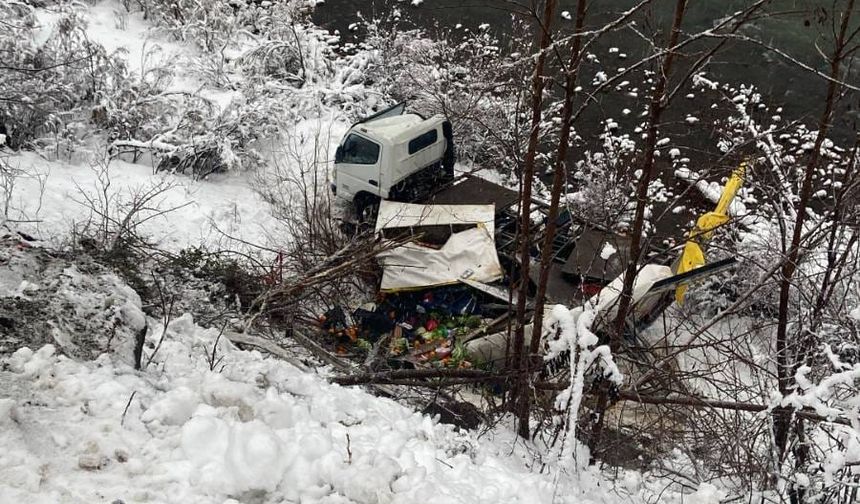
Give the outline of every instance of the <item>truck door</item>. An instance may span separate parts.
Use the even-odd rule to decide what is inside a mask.
[[[335,160],[338,191],[338,197],[342,194],[344,198],[351,199],[360,192],[366,192],[385,198],[388,194],[383,194],[380,188],[382,182],[380,168],[381,146],[377,143],[356,133],[350,133],[339,148]]]

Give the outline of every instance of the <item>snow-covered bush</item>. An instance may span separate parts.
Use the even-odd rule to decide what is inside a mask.
[[[571,309],[562,305],[557,305],[551,309],[545,318],[547,343],[548,348],[543,360],[548,362],[555,360],[563,363],[559,374],[570,385],[555,398],[555,410],[561,413],[555,421],[563,427],[563,434],[558,438],[559,446],[555,448],[562,469],[573,475],[589,463],[588,456],[579,445],[577,430],[580,420],[580,407],[583,403],[584,394],[592,387],[603,381],[608,381],[613,390],[623,384],[624,377],[614,361],[608,345],[598,345],[599,341],[598,337],[591,329],[597,315],[595,307],[587,304]]]
[[[211,173],[240,169],[249,169],[259,165],[261,158],[250,145],[253,141],[274,133],[277,127],[272,116],[277,106],[268,107],[272,102],[264,99],[254,100],[250,97],[242,102],[234,102],[223,112],[214,114],[210,117],[195,121],[195,109],[192,105],[185,109],[185,117],[180,119],[179,124],[196,125],[184,131],[180,130],[174,137],[178,142],[176,148],[162,158],[157,168],[158,170],[193,174],[196,178],[202,178]]]
[[[604,145],[604,150],[596,152],[587,151],[583,153],[583,158],[573,166],[570,183],[576,190],[566,196],[567,203],[572,213],[594,224],[619,231],[629,230],[635,203],[631,196],[634,188],[634,182],[629,171],[629,165],[633,162],[634,144],[629,141],[621,141],[608,135]]]
[[[248,43],[253,46],[240,57],[240,63],[246,76],[257,81],[271,80],[288,83],[298,86],[304,84],[309,70],[308,65],[313,67],[318,59],[312,54],[304,54],[312,43],[308,38],[307,28],[302,22],[305,18],[303,13],[297,6],[297,2],[279,2],[267,9],[261,9],[247,20],[247,31],[243,34],[252,40]]]
[[[175,112],[175,104],[171,96],[166,96],[165,92],[173,79],[173,73],[166,65],[151,65],[144,69],[140,76],[126,74],[123,78],[117,78],[112,84],[100,93],[97,104],[93,109],[91,118],[92,122],[106,133],[108,141],[125,140],[144,138],[151,138],[166,127],[164,119]],[[152,54],[157,52],[157,47],[150,50]]]
[[[4,54],[0,82],[4,95],[0,103],[0,133],[5,134],[8,146],[13,149],[30,146],[52,147],[57,150],[74,142],[83,131],[90,114],[86,107],[117,79],[121,79],[125,71],[125,64],[117,54],[109,55],[102,46],[88,39],[86,31],[87,25],[74,4],[60,4],[56,8],[59,13],[54,29],[45,34],[45,27],[39,27],[31,8],[19,2],[2,2],[0,6],[0,14],[4,19],[3,29],[0,33],[0,53]]]
[[[132,153],[135,160],[141,152],[151,152],[156,170],[189,174],[200,179],[212,173],[258,167],[262,160],[253,145],[277,137],[280,126],[303,116],[309,108],[318,107],[319,95],[313,92],[293,92],[294,88],[328,70],[323,61],[330,51],[317,32],[307,26],[298,2],[254,4],[215,1],[205,5],[194,2],[163,3],[155,2],[142,4],[145,14],[178,38],[201,45],[203,52],[185,73],[201,84],[197,90],[177,90],[170,84],[173,72],[163,66],[150,67],[139,79],[128,79],[105,94],[100,110],[101,126],[108,128],[114,154]]]
[[[134,100],[138,87],[118,97],[125,101],[128,95],[134,103],[131,107],[119,109],[116,114],[107,114],[108,121],[114,121],[112,151],[115,156],[129,152],[151,151],[157,171],[189,174],[199,179],[213,173],[242,169],[253,169],[263,161],[252,145],[255,141],[269,138],[277,133],[283,106],[279,92],[269,92],[262,86],[246,89],[244,96],[233,101],[222,111],[216,103],[198,94],[186,93],[169,93],[153,94]]]
[[[824,502],[847,502],[856,500],[858,483],[860,475],[855,466],[860,458],[860,428],[857,409],[860,402],[860,363],[841,360],[837,349],[825,343],[816,352],[817,365],[803,365],[798,367],[794,377],[796,388],[794,392],[786,397],[779,398],[779,403],[800,410],[805,409],[818,415],[823,419],[801,424],[799,438],[790,458],[792,465],[784,464],[785,477],[794,485],[813,495],[820,495]],[[850,346],[852,350],[851,358],[856,360],[857,341],[855,337],[852,343],[842,342],[840,346],[842,350]]]
[[[168,2],[160,0],[138,0],[134,3],[126,2],[126,8],[130,11],[139,9],[143,11],[144,17],[154,23],[177,40],[194,43],[206,51],[211,53],[220,51],[227,47],[239,33],[244,32],[253,36],[265,36],[272,27],[272,19],[294,20],[307,13],[306,2],[291,0],[279,2],[255,2],[240,0],[176,0]]]
[[[236,11],[244,7],[245,2],[232,2],[224,0],[208,0],[203,2],[192,0],[179,0],[167,2],[156,0],[143,0],[138,2],[146,17],[161,27],[178,40],[196,43],[202,48],[208,51],[213,51],[219,48],[238,28],[235,19]]]

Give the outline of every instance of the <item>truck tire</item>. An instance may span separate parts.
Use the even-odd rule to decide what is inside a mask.
[[[379,209],[380,197],[366,193],[362,193],[355,197],[353,204],[357,221],[359,225],[374,224]]]

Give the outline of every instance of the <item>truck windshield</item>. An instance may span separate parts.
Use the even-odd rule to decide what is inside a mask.
[[[376,164],[379,157],[380,147],[379,145],[358,135],[350,134],[345,141],[343,145],[343,158],[342,162],[348,164],[364,164],[369,165]]]

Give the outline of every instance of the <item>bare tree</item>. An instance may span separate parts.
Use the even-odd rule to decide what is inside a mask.
[[[821,148],[831,123],[834,107],[840,88],[841,68],[843,61],[847,55],[851,38],[858,33],[859,28],[849,32],[849,24],[855,0],[848,0],[846,7],[841,13],[841,20],[833,52],[829,59],[830,69],[827,94],[825,99],[824,108],[818,124],[818,131],[805,171],[798,201],[795,206],[795,219],[791,241],[780,274],[779,312],[776,339],[776,355],[779,392],[786,396],[790,391],[796,366],[790,359],[788,335],[789,313],[789,296],[801,249],[801,239],[807,214],[806,210],[809,204],[813,191],[813,177],[819,164]],[[774,432],[777,454],[780,461],[784,457],[790,425],[790,411],[784,408],[778,408],[774,415]]]
[[[565,75],[564,96],[560,134],[555,158],[551,199],[542,249],[539,276],[536,295],[534,323],[524,373],[528,374],[530,363],[538,357],[543,329],[543,314],[553,250],[552,244],[555,237],[561,196],[567,172],[566,164],[572,124],[573,102],[581,58],[582,36],[578,35],[574,37],[567,66],[564,70]],[[530,393],[522,393],[518,407],[518,416],[521,424],[529,425],[530,407]],[[578,0],[576,12],[575,30],[577,34],[583,30],[586,14],[587,0]]]
[[[516,323],[511,366],[518,372],[515,386],[511,397],[518,413],[518,433],[525,438],[529,438],[528,391],[527,383],[528,357],[525,347],[524,328],[526,321],[526,302],[528,295],[531,240],[529,236],[531,220],[532,192],[536,158],[538,147],[543,106],[543,96],[545,84],[545,67],[548,48],[551,42],[552,33],[551,29],[555,13],[556,0],[544,0],[543,16],[538,21],[537,33],[539,41],[538,45],[539,49],[531,80],[531,126],[527,150],[521,174],[520,221],[518,231],[520,238],[519,262],[520,266],[520,286],[516,309]]]

